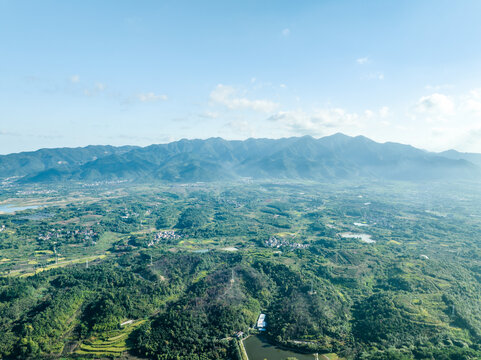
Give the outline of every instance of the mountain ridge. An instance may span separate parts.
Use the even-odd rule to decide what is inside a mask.
[[[412,146],[391,142],[379,143],[363,136],[353,137],[339,133],[317,139],[310,136],[270,139],[266,138],[239,140],[227,140],[217,137],[204,140],[196,139],[191,140],[185,139],[165,144],[153,144],[145,147],[129,146],[91,145],[83,148],[72,148],[42,149],[35,151],[0,156],[0,178],[18,177],[20,182],[29,183],[68,181],[95,181],[114,180],[179,182],[231,180],[247,177],[255,179],[341,179],[364,178],[421,181],[439,179],[462,179],[481,180],[481,154],[462,153],[452,150],[440,153],[429,152]]]

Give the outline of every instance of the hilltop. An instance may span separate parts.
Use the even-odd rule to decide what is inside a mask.
[[[362,136],[352,137],[340,133],[318,139],[308,136],[277,139],[253,139],[229,141],[221,138],[198,139],[190,140],[184,139],[166,144],[158,144],[145,147],[125,146],[121,147],[105,146],[89,146],[82,148],[69,148],[47,149],[0,156],[0,178],[19,177],[19,182],[26,183],[69,181],[102,181],[123,180],[139,182],[159,181],[166,182],[184,182],[234,180],[242,178],[265,179],[304,179],[313,180],[366,178],[373,179],[421,181],[439,179],[478,179],[481,172],[481,154],[460,153],[453,150],[441,153],[433,153],[407,145],[389,142],[379,143]]]

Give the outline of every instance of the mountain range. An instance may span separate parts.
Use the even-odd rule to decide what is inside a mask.
[[[180,182],[231,180],[243,178],[264,179],[352,179],[356,178],[422,181],[437,179],[458,179],[481,180],[481,154],[463,153],[452,150],[440,153],[434,153],[397,143],[378,143],[363,136],[350,137],[340,133],[318,139],[308,136],[277,139],[249,139],[242,141],[230,141],[219,138],[211,138],[204,140],[182,140],[165,144],[158,144],[145,147],[127,146],[89,146],[82,148],[60,148],[18,153],[0,156],[0,178],[15,177],[16,181],[24,183],[38,183],[66,181],[110,181],[114,180]]]

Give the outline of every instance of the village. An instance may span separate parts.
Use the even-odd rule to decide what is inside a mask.
[[[156,233],[155,233],[153,238],[148,244],[149,247],[163,241],[180,240],[182,237],[182,235],[176,233],[175,230],[164,230]]]
[[[42,241],[49,241],[53,239],[59,239],[63,238],[66,239],[70,238],[74,243],[83,242],[91,243],[95,245],[99,237],[99,234],[91,229],[77,229],[73,230],[57,229],[51,229],[51,230],[43,234],[42,233],[38,234],[37,240]]]
[[[269,239],[264,242],[265,246],[268,247],[278,248],[283,247],[288,247],[292,249],[305,249],[309,247],[309,244],[304,244],[296,242],[291,242],[287,240],[280,238],[280,239],[272,235]]]

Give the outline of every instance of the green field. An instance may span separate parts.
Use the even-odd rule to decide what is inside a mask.
[[[5,359],[59,357],[66,358],[104,358],[127,357],[169,359],[239,359],[240,350],[233,340],[239,330],[249,335],[260,313],[266,313],[267,325],[265,335],[269,341],[297,352],[318,353],[320,359],[413,359],[481,359],[481,284],[481,246],[478,239],[481,229],[481,189],[471,184],[461,196],[457,188],[439,183],[428,187],[421,184],[393,183],[378,184],[360,183],[321,184],[313,182],[255,183],[195,184],[178,186],[98,188],[85,190],[59,189],[51,199],[51,206],[0,216],[0,225],[7,229],[0,234],[0,309],[2,338],[0,356]],[[341,233],[367,234],[374,242],[366,243],[357,237],[345,238]],[[120,324],[128,319],[143,319],[122,328]],[[8,201],[8,193],[2,193],[0,199]]]
[[[127,343],[127,340],[130,334],[138,327],[147,320],[138,320],[133,323],[125,326],[120,330],[112,331],[102,336],[102,339],[95,337],[90,338],[82,342],[75,352],[76,354],[93,356],[97,357],[108,356],[106,357],[115,356],[119,356],[130,349]]]

